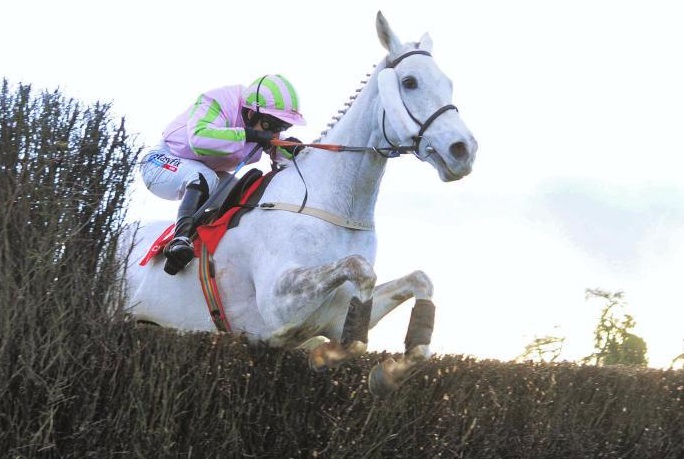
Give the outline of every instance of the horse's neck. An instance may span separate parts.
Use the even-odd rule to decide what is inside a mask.
[[[329,152],[321,150],[316,150],[309,153],[306,162],[302,162],[302,172],[306,179],[309,190],[309,202],[312,207],[320,206],[345,216],[363,220],[372,220],[381,180],[387,160],[374,152]],[[319,142],[324,143],[360,147],[372,147],[379,146],[382,138],[376,117],[378,112],[378,101],[376,80],[372,79],[363,89],[349,109]]]

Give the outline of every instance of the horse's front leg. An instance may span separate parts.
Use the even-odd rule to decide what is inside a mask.
[[[377,287],[373,293],[374,306],[371,321],[371,328],[377,324],[379,320],[399,305],[411,298],[416,298],[405,339],[405,353],[398,361],[391,357],[374,367],[369,377],[369,384],[371,391],[375,394],[384,394],[394,391],[410,376],[417,365],[431,357],[430,345],[434,324],[435,307],[432,301],[433,289],[432,283],[425,273],[421,271],[415,271],[407,276],[388,282]]]
[[[368,334],[373,300],[372,296],[377,278],[371,264],[363,256],[351,255],[333,263],[312,268],[297,268],[289,270],[282,275],[276,285],[276,297],[287,317],[281,317],[295,323],[304,323],[318,310],[325,299],[330,297],[344,282],[348,282],[356,289],[356,295],[351,299],[343,326],[340,340],[332,340],[318,346],[309,353],[309,365],[316,370],[337,367],[343,362],[364,353],[367,348]]]

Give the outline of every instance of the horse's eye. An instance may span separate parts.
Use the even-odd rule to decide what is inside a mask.
[[[419,86],[418,85],[416,78],[412,76],[407,76],[402,79],[402,86],[407,89],[415,89]]]

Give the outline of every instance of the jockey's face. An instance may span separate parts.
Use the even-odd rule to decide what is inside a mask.
[[[262,129],[274,132],[281,132],[290,129],[291,125],[275,117],[261,114],[260,117],[260,121],[259,123]]]
[[[253,128],[257,130],[262,130],[274,132],[282,132],[290,128],[292,125],[281,120],[273,116],[264,114],[258,114],[254,111],[249,110],[247,114],[247,119],[248,123],[254,119],[254,117],[258,117],[258,122],[254,123]]]

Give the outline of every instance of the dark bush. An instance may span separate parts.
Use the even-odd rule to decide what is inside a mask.
[[[115,313],[121,305],[120,267],[115,255],[124,224],[126,197],[139,150],[125,132],[124,121],[113,124],[108,103],[85,107],[55,91],[33,95],[30,86],[19,85],[14,91],[5,80],[0,99],[0,458],[335,458],[684,458],[684,372],[614,366],[597,367],[572,364],[520,364],[477,360],[454,355],[433,357],[391,397],[377,398],[368,393],[366,377],[373,365],[389,356],[374,353],[331,372],[310,372],[305,354],[246,344],[239,336],[180,332],[153,327],[136,327]]]
[[[110,312],[118,307],[120,298],[119,266],[115,258],[118,238],[124,227],[125,203],[134,165],[140,150],[126,132],[124,120],[115,126],[110,116],[110,104],[97,103],[88,107],[61,95],[59,91],[34,93],[30,85],[11,86],[3,79],[0,97],[0,429],[0,451],[12,451],[13,457],[35,457],[38,451],[48,451],[60,441],[60,430],[72,412],[80,409],[78,387],[100,354],[95,350],[105,342],[110,322]]]

